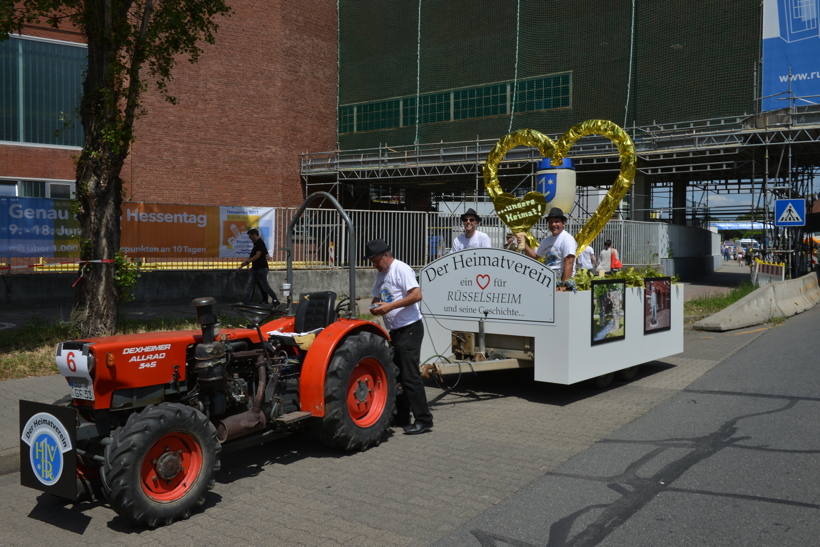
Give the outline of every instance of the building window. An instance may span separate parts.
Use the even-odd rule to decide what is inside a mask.
[[[80,44],[14,36],[0,43],[0,141],[76,147],[82,146],[83,131],[76,112],[79,106],[83,74],[87,64],[87,46]],[[68,120],[69,124],[65,125],[63,120]]]
[[[456,121],[502,115],[509,115],[511,111],[518,113],[549,110],[571,107],[571,73],[567,72],[491,84],[487,85],[421,94],[417,100],[415,96],[401,97],[363,103],[340,105],[338,116],[339,133],[343,134],[397,128],[416,124],[417,109],[420,124]]]
[[[24,180],[19,181],[13,180],[0,180],[0,196],[12,196],[38,198],[69,199],[74,198],[74,194],[75,183],[67,181],[46,181]]]

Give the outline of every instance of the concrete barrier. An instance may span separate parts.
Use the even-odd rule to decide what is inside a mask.
[[[776,317],[788,317],[807,310],[820,303],[820,272],[813,272],[797,279],[770,283],[762,287],[721,311],[697,322],[692,327],[698,330],[715,331],[724,331],[753,326],[765,323]]]
[[[244,296],[248,275],[247,271],[224,270],[206,271],[191,270],[187,271],[158,271],[146,272],[139,278],[134,292],[136,301],[140,304],[161,304],[165,305],[186,304],[196,297],[211,296],[224,303],[240,301]],[[77,279],[77,274],[53,273],[0,275],[0,305],[5,309],[72,306],[74,295],[72,285]],[[300,293],[331,290],[340,296],[349,294],[349,277],[347,269],[322,270],[294,270],[292,294],[297,297]],[[369,300],[377,271],[372,268],[361,268],[356,270],[356,296]],[[271,286],[281,298],[281,285],[286,279],[286,271],[269,271],[268,279]]]

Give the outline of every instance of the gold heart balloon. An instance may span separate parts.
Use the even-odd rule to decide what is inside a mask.
[[[595,212],[575,237],[578,245],[576,256],[586,248],[604,227],[625,195],[635,176],[637,164],[637,157],[633,143],[628,134],[615,123],[604,120],[588,120],[571,128],[555,142],[538,131],[527,129],[518,130],[501,138],[489,153],[483,170],[485,189],[493,201],[498,216],[514,233],[527,232],[528,242],[533,249],[539,244],[529,231],[546,212],[546,200],[541,192],[528,192],[522,200],[502,190],[497,176],[498,166],[508,151],[519,145],[536,147],[545,158],[550,158],[552,165],[559,166],[575,142],[583,136],[597,134],[610,138],[618,149],[621,162],[619,175]]]

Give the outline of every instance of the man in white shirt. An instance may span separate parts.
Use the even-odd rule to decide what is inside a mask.
[[[519,244],[523,245],[523,253],[532,258],[545,257],[544,264],[555,272],[563,285],[574,276],[575,264],[575,255],[577,248],[577,244],[573,236],[563,230],[567,218],[560,208],[554,207],[550,211],[547,217],[550,235],[542,241],[535,251],[528,244],[524,233],[517,234]],[[565,290],[564,286],[560,285],[557,290]]]
[[[477,230],[477,225],[480,223],[481,219],[474,209],[470,208],[460,217],[464,227],[464,233],[454,239],[450,252],[452,253],[471,248],[485,247],[487,248],[491,247],[491,240],[487,234]]]
[[[577,264],[578,268],[588,270],[592,275],[594,272],[597,267],[597,261],[594,252],[593,248],[591,246],[587,246],[581,253],[578,257]]]
[[[371,311],[375,315],[382,316],[391,338],[391,346],[394,351],[393,363],[399,368],[399,381],[402,385],[403,391],[396,399],[397,414],[394,420],[394,425],[403,427],[406,434],[414,435],[429,431],[433,425],[433,418],[428,406],[425,392],[419,369],[421,345],[424,334],[424,329],[418,302],[422,300],[421,291],[414,272],[407,264],[394,258],[390,252],[390,246],[383,240],[378,239],[367,242],[365,249],[365,256],[378,271],[372,293],[373,297]],[[415,419],[414,423],[410,423],[411,411]]]

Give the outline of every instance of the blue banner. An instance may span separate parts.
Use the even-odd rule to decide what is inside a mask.
[[[11,257],[79,257],[79,243],[80,225],[71,209],[71,201],[40,198],[0,197],[0,256]]]
[[[770,111],[790,107],[790,96],[794,96],[794,107],[820,103],[820,25],[818,25],[818,0],[764,0],[762,87],[762,97],[767,97],[762,102],[762,111]]]

